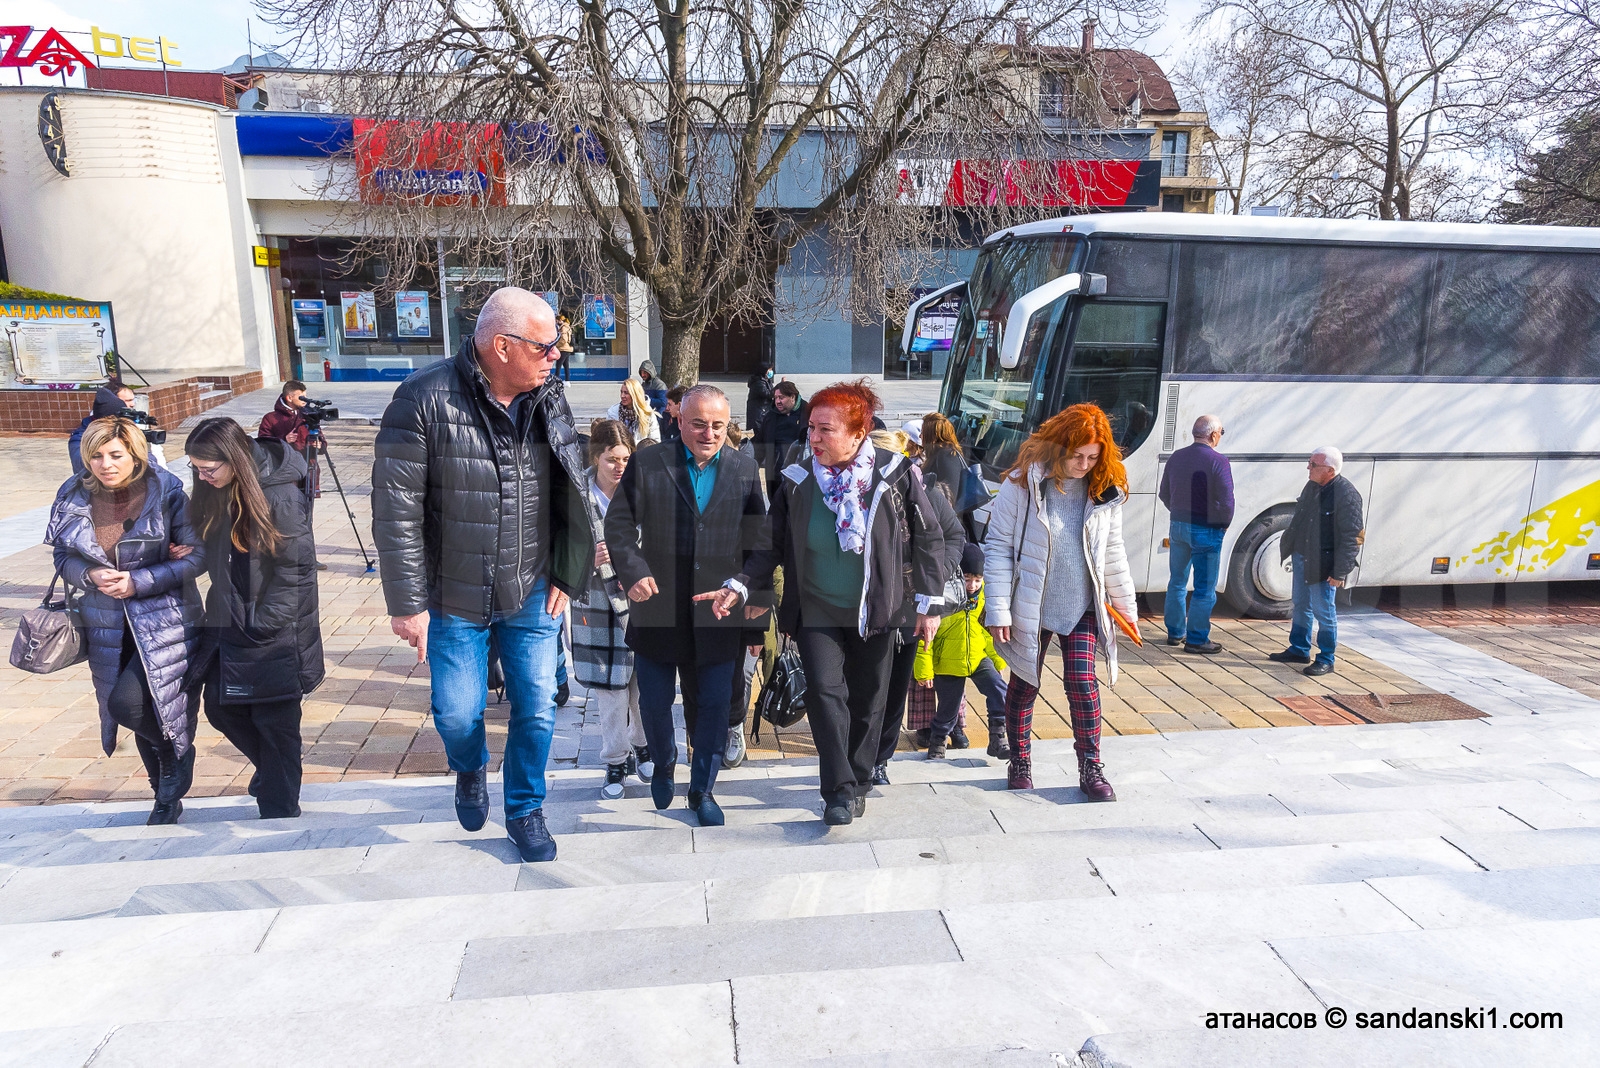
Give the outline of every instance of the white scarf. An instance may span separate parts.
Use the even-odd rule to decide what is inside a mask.
[[[847,552],[864,553],[867,534],[867,496],[875,463],[875,447],[865,441],[852,462],[836,467],[827,466],[814,458],[813,469],[826,505],[837,516],[836,529],[841,550]]]

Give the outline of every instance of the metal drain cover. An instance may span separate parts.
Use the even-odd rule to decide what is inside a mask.
[[[1445,694],[1361,695],[1341,695],[1331,695],[1325,699],[1370,723],[1404,723],[1461,720],[1488,717],[1486,713]]]

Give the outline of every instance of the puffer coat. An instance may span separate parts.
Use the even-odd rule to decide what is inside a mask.
[[[571,597],[583,591],[593,566],[592,536],[582,495],[584,462],[562,382],[552,376],[531,397],[542,418],[543,436],[519,432],[505,407],[490,395],[471,337],[466,339],[458,355],[416,372],[401,384],[384,414],[376,441],[372,480],[373,533],[388,612],[393,616],[412,616],[430,609],[482,624],[517,613],[540,578],[539,560],[547,559],[549,581]],[[534,518],[547,513],[550,529],[539,529]],[[538,478],[541,465],[548,470],[548,478]]]
[[[936,675],[970,677],[986,658],[991,660],[997,670],[1004,671],[1009,666],[999,652],[994,639],[982,623],[985,600],[984,590],[981,586],[977,593],[953,607],[948,604],[931,647],[925,642],[919,642],[914,665],[914,677],[920,681],[930,680]]]
[[[1035,687],[1039,684],[1041,602],[1050,550],[1050,538],[1043,493],[1046,470],[1042,463],[1031,466],[1025,486],[1007,477],[994,500],[984,544],[987,603],[986,625],[1011,627],[1010,641],[997,645],[1016,674]],[[1110,684],[1115,685],[1118,675],[1116,640],[1117,630],[1106,607],[1108,600],[1130,621],[1137,618],[1136,594],[1122,533],[1122,506],[1128,495],[1114,485],[1098,498],[1084,520],[1083,545],[1095,589],[1095,608],[1099,644],[1106,658]]]
[[[183,680],[197,649],[202,613],[195,580],[205,564],[205,553],[199,546],[183,560],[169,559],[169,545],[200,546],[187,517],[187,500],[181,480],[166,470],[151,468],[151,481],[141,513],[116,545],[111,559],[98,542],[90,512],[90,488],[82,476],[71,477],[58,491],[44,540],[54,548],[54,561],[66,582],[81,591],[81,609],[89,644],[89,664],[99,708],[102,747],[108,756],[115,750],[118,729],[105,704],[119,674],[125,627],[129,627],[144,668],[162,731],[181,757],[192,745],[191,728],[198,696],[184,691]],[[130,572],[135,592],[132,598],[122,601],[100,592],[86,577],[89,570],[111,568]]]
[[[220,659],[220,702],[225,705],[299,699],[323,681],[325,669],[320,631],[316,555],[305,490],[308,467],[303,456],[282,440],[252,442],[261,488],[281,540],[274,554],[250,553],[248,559],[248,589],[239,589],[233,580],[231,532],[220,523],[212,532],[206,546],[210,577],[205,626],[188,685],[202,683],[214,659]]]

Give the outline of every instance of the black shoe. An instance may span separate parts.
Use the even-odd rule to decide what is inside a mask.
[[[1295,664],[1312,664],[1312,658],[1307,654],[1298,653],[1292,650],[1286,650],[1281,652],[1268,654],[1268,659],[1273,662]]]
[[[851,808],[852,819],[862,818],[864,816],[866,804],[866,799],[865,795],[857,795],[854,799]]]
[[[990,721],[989,726],[989,748],[983,751],[997,760],[1011,760],[1011,747],[1006,744],[1006,723],[1004,719],[998,722]]]
[[[247,790],[248,795],[253,798],[259,796],[260,777],[260,771],[256,770],[253,774],[248,785]]]
[[[157,802],[153,808],[147,820],[148,826],[176,824],[183,810],[181,800],[175,799],[169,803]]]
[[[601,789],[601,798],[607,800],[615,800],[620,799],[624,796],[625,790],[624,784],[627,777],[627,768],[625,764],[612,764],[607,767],[606,779]]]
[[[536,863],[556,860],[557,846],[549,832],[541,809],[536,809],[527,816],[506,821],[508,837],[515,844],[524,863]]]
[[[1183,652],[1191,654],[1203,654],[1210,655],[1222,652],[1223,648],[1219,643],[1212,641],[1203,644],[1183,643]]]
[[[949,742],[949,748],[958,749],[966,749],[970,747],[970,741],[963,728],[958,725],[950,735]]]
[[[278,819],[299,818],[302,814],[301,808],[297,804],[292,811],[277,815],[269,816],[264,813],[259,814],[261,819]]]
[[[570,691],[568,683],[564,682],[557,687],[555,698],[555,703],[557,707],[564,707],[568,702],[570,698]]]
[[[650,783],[654,770],[654,764],[647,744],[634,747],[635,770],[639,778],[646,783]]]
[[[1176,646],[1185,644],[1184,639],[1168,636],[1165,640],[1166,646]]]
[[[1319,660],[1304,668],[1303,674],[1310,677],[1317,677],[1329,674],[1334,671],[1334,663]]]
[[[879,764],[875,765],[871,780],[872,784],[876,786],[883,786],[890,785],[890,780],[887,772],[887,768],[886,764]]]
[[[480,830],[487,821],[490,809],[490,803],[487,785],[487,766],[474,771],[458,773],[455,797],[455,806],[458,820],[463,829],[472,832]]]
[[[931,737],[931,728],[923,728],[916,731],[914,735],[917,749],[926,749],[930,743]]]
[[[689,794],[689,807],[694,811],[701,826],[723,826],[725,822],[724,814],[711,794]]]
[[[154,792],[158,803],[170,805],[185,796],[193,781],[193,772],[195,760],[195,750],[192,744],[183,757],[170,762],[164,759],[159,760],[160,773]]]
[[[657,810],[664,810],[670,806],[675,792],[675,765],[657,765],[651,781],[651,792],[654,805]]]
[[[928,744],[927,753],[927,759],[932,760],[945,758],[947,754],[946,740],[943,735],[931,737]]]
[[[839,800],[828,803],[823,814],[823,822],[830,826],[840,826],[850,824],[854,817],[854,806],[852,801]]]

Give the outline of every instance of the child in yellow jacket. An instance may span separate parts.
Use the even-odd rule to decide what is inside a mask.
[[[929,759],[945,758],[948,737],[955,727],[966,682],[970,677],[986,698],[989,729],[988,756],[1009,760],[1005,723],[1006,687],[999,672],[1008,668],[983,622],[984,594],[984,556],[980,546],[968,543],[962,552],[962,570],[967,597],[959,609],[943,617],[931,648],[924,641],[919,647],[913,669],[917,686],[934,687],[937,705],[927,753]]]

